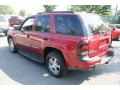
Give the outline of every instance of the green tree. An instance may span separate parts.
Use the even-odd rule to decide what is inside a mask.
[[[45,10],[45,12],[51,12],[55,10],[56,9],[56,5],[43,5],[43,6]]]
[[[111,5],[72,5],[70,9],[72,11],[80,12],[84,11],[90,13],[94,12],[95,13],[102,15],[109,15],[111,12]]]
[[[19,14],[20,16],[24,17],[26,15],[26,11],[24,9],[20,11]]]
[[[8,5],[0,5],[0,14],[13,14],[14,13],[14,9]]]

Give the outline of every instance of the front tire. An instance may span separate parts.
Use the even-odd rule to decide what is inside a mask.
[[[52,75],[58,78],[63,77],[67,72],[68,71],[65,65],[63,58],[63,56],[58,52],[52,51],[54,52],[50,52],[46,57],[46,62],[47,68],[51,75]]]
[[[15,46],[14,42],[12,38],[9,38],[8,40],[9,46],[9,50],[14,53],[17,52],[17,48]]]

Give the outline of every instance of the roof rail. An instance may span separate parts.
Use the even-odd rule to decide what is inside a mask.
[[[36,14],[38,14],[49,13],[75,13],[72,11],[54,11],[52,12],[41,12]]]

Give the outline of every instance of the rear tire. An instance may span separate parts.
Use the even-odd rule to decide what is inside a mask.
[[[66,66],[65,65],[63,57],[59,52],[54,51],[49,53],[48,54],[46,57],[46,62],[47,68],[51,75],[52,75],[58,78],[63,77],[68,71]]]
[[[8,40],[9,46],[9,50],[14,53],[17,52],[17,49],[12,38],[9,38]]]

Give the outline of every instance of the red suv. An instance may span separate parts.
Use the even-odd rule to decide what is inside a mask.
[[[108,63],[111,59],[113,55],[113,48],[111,48],[111,32],[109,26],[108,26],[101,20],[99,16],[95,14],[85,13],[64,12],[52,12],[50,13],[40,13],[36,15],[28,17],[28,18],[24,20],[22,24],[18,27],[15,27],[14,30],[9,30],[7,40],[8,38],[9,47],[12,52],[16,52],[17,51],[22,54],[34,60],[42,63],[46,63],[48,70],[52,75],[56,77],[60,77],[64,75],[68,70],[73,69],[87,70],[90,69],[95,68],[95,65]]]
[[[16,25],[20,25],[22,23],[23,19],[18,16],[11,16],[9,20],[9,23],[11,26]]]
[[[113,40],[117,40],[120,41],[120,29],[115,27],[115,25],[109,25],[112,29],[112,38]]]

